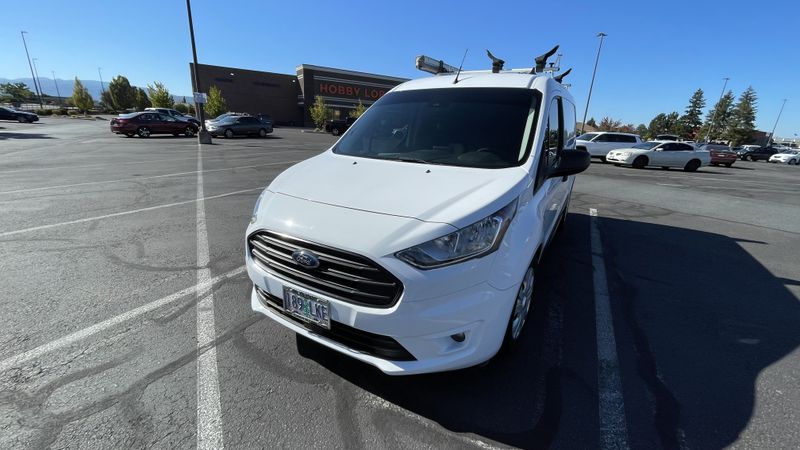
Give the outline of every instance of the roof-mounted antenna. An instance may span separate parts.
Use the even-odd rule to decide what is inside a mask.
[[[465,49],[465,52],[463,58],[462,56],[462,60],[461,65],[460,65],[456,74],[456,76],[453,82],[453,84],[456,84],[458,82],[458,78],[460,74],[468,49]]]
[[[545,69],[548,58],[555,54],[559,47],[557,44],[555,47],[546,53],[535,58],[536,67],[529,72],[532,74],[540,73]]]
[[[564,72],[554,77],[554,80],[558,82],[558,83],[562,83],[562,80],[572,71],[572,67]]]
[[[488,57],[492,60],[492,73],[499,73],[503,68],[505,61],[501,59],[497,58],[487,49],[487,53]]]

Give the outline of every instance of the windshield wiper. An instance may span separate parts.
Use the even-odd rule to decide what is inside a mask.
[[[429,164],[443,165],[445,163],[436,162],[436,160],[445,158],[437,158],[430,160],[420,159],[422,158],[411,157],[400,155],[395,156],[380,158],[382,159],[416,163]]]

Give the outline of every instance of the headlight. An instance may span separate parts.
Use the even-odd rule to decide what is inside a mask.
[[[267,192],[265,188],[262,192],[257,199],[255,204],[253,210],[250,221],[251,224],[255,223],[257,219],[258,210],[260,206],[261,201],[264,195]]]
[[[620,152],[617,154],[621,157],[626,158],[630,156],[631,154],[631,152]]]
[[[490,253],[498,248],[510,223],[514,216],[517,206],[517,199],[516,199],[495,213],[481,220],[447,235],[395,253],[396,257],[420,269],[430,269],[445,266]]]

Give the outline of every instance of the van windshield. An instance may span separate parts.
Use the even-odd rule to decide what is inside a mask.
[[[455,88],[393,92],[386,95],[370,107],[332,149],[335,154],[409,162],[485,168],[503,168],[519,165],[527,156],[528,131],[532,128],[540,97],[535,90],[516,88]]]

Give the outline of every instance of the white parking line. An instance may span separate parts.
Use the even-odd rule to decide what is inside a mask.
[[[163,178],[197,174],[197,171],[190,171],[188,172],[182,172],[143,177],[135,177],[112,180],[87,182],[71,184],[51,186],[5,191],[0,191],[0,195],[9,194],[25,193],[38,191],[76,187],[103,184],[116,183],[152,179]],[[241,169],[297,163],[303,160],[292,160],[273,163],[268,163],[252,165],[240,166],[218,169],[204,170],[204,173],[208,173]]]
[[[204,281],[202,285],[192,286],[167,296],[133,309],[111,318],[19,354],[0,361],[0,373],[14,367],[18,367],[26,362],[37,359],[46,354],[66,347],[110,328],[177,301],[202,289],[209,289],[216,284],[244,273],[246,266],[241,266],[230,271]]]
[[[23,229],[0,232],[0,238],[57,227],[105,219],[161,209],[193,203],[203,200],[213,199],[236,195],[248,192],[263,190],[264,186],[260,187],[247,189],[211,196],[205,197],[201,199],[195,199],[149,207],[133,210],[80,219],[64,222],[33,227]]]
[[[597,222],[597,212],[596,208],[590,208],[591,245],[593,272],[593,281],[595,294],[596,332],[598,367],[598,406],[600,429],[600,449],[628,449],[626,418],[615,336],[606,276],[606,271],[599,229]]]
[[[213,293],[208,285],[208,281],[211,277],[211,271],[207,267],[209,263],[209,248],[206,222],[203,181],[203,162],[202,155],[203,145],[198,143],[197,164],[197,210],[196,215],[197,237],[197,296],[198,300],[196,325],[197,329],[197,421],[197,449],[219,450],[224,448],[221,421],[221,411],[216,349],[213,343],[216,337]],[[207,350],[201,351],[207,346]]]

